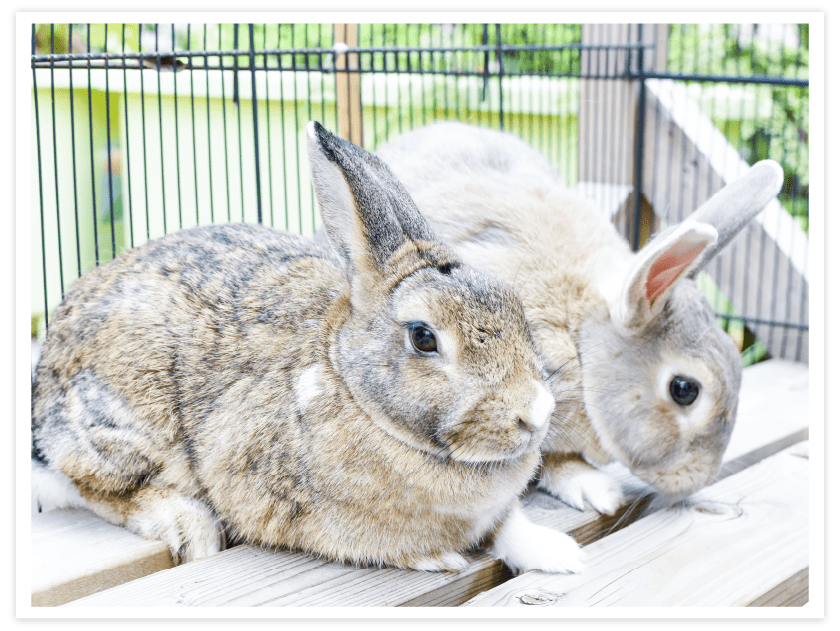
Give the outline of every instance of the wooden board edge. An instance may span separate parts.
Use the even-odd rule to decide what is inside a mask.
[[[792,576],[747,605],[749,607],[801,607],[805,605],[809,602],[809,568],[805,568]]]
[[[32,593],[31,602],[33,607],[58,606],[86,597],[163,570],[172,568],[172,560],[168,547],[163,546],[158,551],[144,556],[129,558],[114,566],[103,568],[93,573],[78,577],[74,577],[64,582],[51,585],[40,590]]]

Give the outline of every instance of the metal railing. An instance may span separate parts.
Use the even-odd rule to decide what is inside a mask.
[[[306,122],[313,118],[371,150],[402,132],[441,119],[455,119],[512,131],[544,153],[570,187],[583,180],[631,187],[627,212],[616,219],[636,248],[664,216],[645,192],[645,174],[659,161],[677,161],[645,143],[647,113],[656,110],[655,129],[661,112],[647,102],[649,81],[674,82],[692,93],[700,108],[748,163],[772,156],[783,164],[786,176],[781,202],[807,231],[807,89],[807,30],[789,24],[780,43],[769,35],[762,45],[760,25],[745,35],[744,26],[616,26],[610,35],[602,26],[473,24],[469,25],[33,25],[31,60],[33,96],[33,216],[39,240],[34,310],[45,319],[75,277],[123,249],[177,228],[214,221],[258,221],[310,235],[318,225],[300,134]],[[780,314],[718,307],[722,324],[740,322],[748,339],[751,327],[766,326],[799,335],[807,349],[807,286]],[[631,109],[632,126],[621,128],[620,105]],[[692,202],[711,195],[696,178]],[[714,58],[721,45],[730,53],[723,61]],[[340,79],[356,81],[350,89]]]

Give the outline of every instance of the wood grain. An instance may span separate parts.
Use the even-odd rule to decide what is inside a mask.
[[[470,568],[458,573],[427,573],[389,569],[357,569],[289,552],[264,550],[242,546],[209,558],[154,575],[75,602],[74,606],[429,606],[457,605],[508,580],[511,574],[498,562],[483,554],[472,555]],[[745,369],[738,419],[726,457],[728,463],[752,464],[767,455],[774,444],[779,449],[789,446],[795,438],[807,432],[808,420],[807,414],[808,366],[774,360]],[[626,515],[626,508],[618,511],[617,516],[603,516],[592,510],[578,511],[541,492],[530,492],[522,502],[531,521],[573,534],[580,543],[589,544],[630,525],[641,516],[642,510]],[[644,491],[644,484],[619,464],[609,468],[632,497]],[[735,473],[736,467],[726,464],[723,473]],[[767,592],[769,588],[756,595],[756,602]]]
[[[68,509],[36,514],[32,520],[32,606],[53,606],[60,605],[171,567],[172,563],[168,547],[162,541],[149,541],[124,529],[107,523],[85,510]]]
[[[760,601],[773,602],[782,593],[794,592],[808,566],[808,443],[800,443],[698,493],[683,508],[658,511],[586,547],[590,559],[587,571],[577,575],[554,575],[530,571],[470,600],[466,606],[560,606],[564,607],[637,606],[746,606]]]
[[[461,572],[423,572],[393,569],[361,568],[319,560],[305,555],[240,546],[217,555],[148,577],[69,604],[68,606],[152,606],[162,607],[215,606],[408,606],[436,604],[458,604],[505,579],[500,563],[483,554],[473,555],[470,568]]]

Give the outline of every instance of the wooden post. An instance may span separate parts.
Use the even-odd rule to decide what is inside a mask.
[[[603,206],[609,204],[609,211],[624,234],[633,235],[633,199],[632,192],[636,142],[640,141],[636,135],[640,93],[637,80],[586,78],[581,80],[578,143],[578,186]],[[594,49],[582,51],[581,68],[583,76],[615,76],[628,70],[637,71],[638,57],[623,50]],[[632,44],[638,41],[638,24],[585,24],[582,28],[582,44],[586,46],[601,46]],[[656,45],[653,50],[646,49],[644,53],[644,68],[649,71],[665,71],[668,27],[664,25],[642,25],[642,43]],[[659,224],[647,199],[643,199],[641,205],[640,245],[644,243]],[[619,205],[615,206],[616,191],[623,191]]]
[[[630,80],[585,78],[581,80],[578,134],[578,181],[591,182],[632,185],[632,142],[634,96]],[[627,66],[627,53],[622,50],[591,49],[582,51],[581,70],[584,77],[620,74]],[[586,46],[626,44],[635,39],[632,24],[583,24],[581,45]]]
[[[342,53],[335,56],[337,104],[339,128],[339,136],[363,148],[363,132],[361,98],[361,75],[357,72],[343,72],[347,69],[352,70],[359,68],[359,53]],[[343,43],[352,48],[359,45],[359,24],[334,24],[334,40],[336,44]]]

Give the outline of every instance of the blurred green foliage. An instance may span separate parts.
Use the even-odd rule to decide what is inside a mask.
[[[781,164],[786,177],[779,199],[807,233],[808,227],[809,170],[808,147],[809,123],[808,87],[751,84],[731,87],[730,93],[741,108],[740,117],[734,118],[730,107],[723,107],[712,99],[700,99],[701,106],[750,165],[762,159],[772,158]],[[670,25],[668,52],[668,71],[673,73],[753,77],[765,76],[807,80],[809,75],[808,24],[782,25],[719,24],[715,25]],[[730,110],[726,116],[720,116],[720,110]],[[704,91],[711,86],[704,84]]]
[[[267,52],[255,55],[255,66],[289,69],[330,69],[334,60],[327,50],[344,37],[336,37],[334,24],[42,24],[35,27],[33,44],[38,54],[74,52],[241,51],[240,56],[200,56],[193,59],[193,65],[249,66],[252,33],[254,50]],[[581,71],[581,52],[573,47],[560,50],[506,50],[499,59],[496,51],[458,50],[481,45],[496,47],[500,41],[509,46],[560,46],[581,44],[581,25],[577,24],[360,24],[358,45],[363,48],[428,48],[450,50],[376,51],[361,55],[361,68],[387,72],[475,72],[575,76]],[[698,88],[697,99],[702,109],[749,164],[771,157],[782,165],[786,181],[779,199],[807,232],[808,228],[809,180],[808,142],[809,130],[808,87],[745,83],[688,82]],[[707,24],[670,24],[666,70],[681,74],[748,77],[761,76],[808,80],[809,73],[809,34],[807,25]],[[745,366],[760,360],[768,352],[737,319],[725,326],[743,351]],[[413,126],[414,105],[403,111],[400,106],[387,114],[392,118],[373,127],[387,135],[389,127]],[[716,287],[708,287],[708,297],[719,313],[735,313]],[[564,119],[565,136],[575,141],[576,112],[570,110]],[[527,119],[506,114],[509,127],[524,137]],[[451,116],[452,111],[432,109],[436,115]],[[190,57],[180,56],[181,63],[190,64]],[[574,141],[566,149],[576,155]]]
[[[500,62],[496,52],[457,50],[479,45],[496,46],[500,41],[509,46],[580,44],[581,24],[471,24],[362,24],[359,28],[359,46],[365,48],[405,47],[451,49],[455,50],[376,52],[360,56],[362,68],[386,71],[498,72],[501,64],[506,74],[530,73],[573,76],[580,72],[580,52],[574,49],[552,50],[504,51]],[[334,24],[40,24],[35,27],[34,42],[37,53],[171,51],[243,51],[235,60],[239,66],[248,66],[252,32],[254,50],[290,51],[255,56],[257,67],[331,68],[332,55],[316,52],[331,48],[335,39]],[[769,157],[781,163],[786,179],[780,200],[807,232],[808,226],[809,170],[808,151],[809,117],[807,88],[746,83],[732,86],[726,97],[699,98],[701,106],[749,164]],[[667,69],[676,73],[706,75],[765,76],[808,79],[809,32],[807,24],[671,24],[669,30]],[[234,57],[196,57],[194,65],[215,64],[232,65]],[[721,105],[720,98],[730,99],[735,105]],[[703,82],[703,93],[716,86]],[[191,59],[180,57],[185,65]]]

